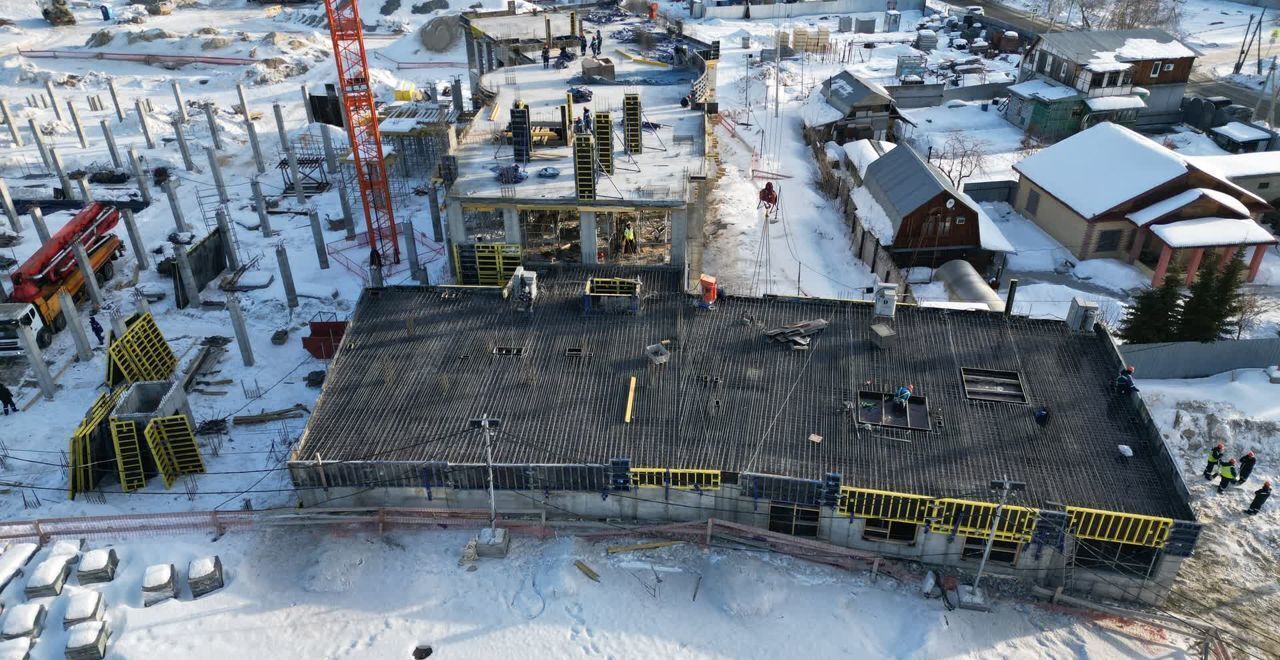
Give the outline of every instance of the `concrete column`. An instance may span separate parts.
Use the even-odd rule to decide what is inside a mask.
[[[229,269],[233,271],[239,269],[241,264],[238,256],[236,252],[236,247],[230,224],[225,209],[218,207],[215,211],[216,222],[219,229],[227,256],[227,264]]]
[[[282,149],[288,149],[289,140],[284,118],[282,107],[278,102],[272,105],[281,146]]]
[[[123,122],[126,117],[119,99],[118,91],[115,84],[114,79],[108,79],[108,88],[110,96],[113,102],[113,105],[119,121]]]
[[[74,179],[79,191],[79,199],[87,204],[93,200],[88,180],[87,172]]]
[[[670,213],[670,235],[671,239],[670,256],[670,265],[681,267],[686,266],[688,235],[688,213],[687,209],[673,209]]]
[[[598,263],[597,233],[596,212],[580,211],[580,258],[582,263],[594,265]]]
[[[109,339],[108,344],[123,336],[126,330],[120,311],[112,306],[107,312],[107,317],[112,330],[112,334]]]
[[[59,121],[63,121],[63,116],[58,104],[51,81],[47,80],[45,84],[45,88],[48,96],[50,105],[54,112],[55,118]]]
[[[100,126],[114,167],[118,169],[123,166],[114,136],[107,120],[100,120]]]
[[[310,101],[310,96],[308,87],[305,83],[301,85],[302,100],[308,123],[309,124],[314,123],[315,121]]]
[[[296,154],[291,145],[287,145],[286,155],[291,176],[293,182],[295,198],[299,204],[306,204],[307,198],[302,185],[300,170]]]
[[[226,305],[232,322],[233,328],[244,366],[249,367],[254,366],[255,362],[253,353],[243,315],[239,305],[238,298],[234,294],[228,293],[226,300]]]
[[[222,150],[223,146],[216,120],[216,116],[213,104],[209,103],[204,106],[204,111],[208,125],[212,144],[215,149]]]
[[[149,126],[141,99],[137,99],[135,104],[139,125],[148,149],[155,149],[155,144],[154,139],[150,130]]]
[[[196,287],[194,275],[185,246],[175,243],[172,247],[174,260],[182,280],[183,288],[188,300],[188,306],[200,307],[200,290]]]
[[[519,218],[519,211],[514,207],[505,207],[501,209],[503,217],[504,229],[504,242],[511,244],[522,245],[521,228]]]
[[[149,178],[142,166],[140,158],[134,149],[130,148],[128,153],[138,189],[143,199],[147,204],[151,204],[153,200],[149,184]]]
[[[3,178],[0,178],[0,203],[3,207],[4,212],[8,219],[10,227],[14,232],[21,233],[23,228],[20,217],[16,211],[7,183]]]
[[[48,152],[48,149],[44,143],[43,137],[39,129],[35,119],[29,119],[29,127],[39,154],[46,168],[53,170],[53,164]]]
[[[145,296],[136,287],[133,291],[133,296],[137,312],[143,314],[152,314],[149,304]]]
[[[178,122],[183,123],[187,122],[189,118],[186,110],[186,106],[179,84],[178,80],[171,80],[172,90],[178,110]]]
[[[298,298],[288,258],[287,250],[282,242],[276,246],[275,250],[288,306],[293,309],[299,306]]]
[[[460,201],[456,200],[448,200],[446,208],[447,218],[447,227],[449,234],[450,240],[456,245],[468,243],[469,239],[465,225],[463,208]]]
[[[63,166],[60,156],[54,147],[50,147],[49,150],[50,161],[63,191],[63,198],[69,200],[75,198],[75,194],[71,188],[71,183]]]
[[[78,311],[70,294],[64,289],[59,292],[59,301],[61,312],[67,327],[71,332],[76,346],[77,359],[82,362],[86,362],[92,359],[93,351]]]
[[[1246,277],[1246,281],[1252,283],[1256,278],[1268,247],[1267,245],[1256,245],[1250,261]]]
[[[42,245],[50,241],[51,236],[41,210],[39,206],[31,206],[29,213],[34,227]]]
[[[413,229],[411,222],[402,222],[400,226],[405,242],[405,255],[409,263],[411,278],[424,285],[426,282],[425,274],[419,259],[416,242]]]
[[[172,179],[167,179],[164,185],[177,231],[183,233],[188,232],[189,229],[184,217],[174,183]]]
[[[260,175],[266,173],[266,167],[257,132],[254,123],[250,120],[245,120],[244,124],[248,135],[251,148],[257,170]]]
[[[240,101],[242,118],[247,122],[251,122],[252,120],[248,104],[244,85],[240,83],[237,83],[237,93]]]
[[[317,210],[312,207],[308,212],[319,265],[322,270],[326,270],[330,267],[320,219]]]
[[[255,209],[259,218],[262,235],[267,238],[271,237],[273,233],[267,211],[266,202],[261,189],[260,181],[255,177],[251,182],[251,187],[254,198]]]
[[[382,288],[384,285],[383,275],[380,268],[371,265],[369,266],[370,278],[370,288]]]
[[[432,239],[437,242],[445,242],[442,215],[439,197],[440,188],[433,184],[428,184],[428,202],[433,234]]]
[[[103,298],[93,269],[82,241],[77,240],[72,246],[75,258],[78,264],[85,282],[85,289],[86,289],[95,309],[101,308],[102,304]]]
[[[331,174],[338,172],[338,165],[330,127],[327,125],[321,125],[320,129],[322,136],[323,145],[326,162],[326,171]]]
[[[339,184],[339,196],[344,220],[344,224],[346,232],[346,237],[349,241],[356,237],[355,221],[348,195],[348,191],[345,184],[340,179]]]
[[[78,137],[80,144],[82,148],[88,148],[89,144],[79,114],[72,101],[68,100],[67,104],[68,110]]]
[[[217,158],[217,150],[213,147],[206,147],[206,154],[217,191],[219,201],[223,204],[228,204],[230,200],[223,176]]]
[[[15,146],[20,147],[24,145],[19,129],[14,120],[7,100],[0,99],[0,114],[8,128]]]
[[[149,260],[145,244],[138,229],[135,217],[133,211],[129,209],[122,209],[122,215],[139,270],[144,271],[149,268]]]
[[[175,135],[183,160],[185,169],[190,172],[197,172],[195,164],[192,159],[188,145],[186,141],[182,122],[173,122],[172,125]]]
[[[298,307],[298,289],[293,287],[293,270],[289,265],[289,252],[284,247],[284,242],[275,247],[275,261],[279,263],[280,267],[280,283],[284,284],[284,301],[288,303],[290,308]]]
[[[19,336],[22,342],[29,364],[36,376],[41,390],[47,400],[52,400],[56,390],[56,386],[38,344],[34,330],[28,325],[18,324]]]

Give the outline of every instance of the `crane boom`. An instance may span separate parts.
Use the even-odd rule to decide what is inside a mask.
[[[363,29],[356,0],[325,0],[341,94],[344,104],[346,129],[352,150],[357,181],[366,222],[371,264],[386,269],[399,262],[399,249],[376,109],[363,37]]]

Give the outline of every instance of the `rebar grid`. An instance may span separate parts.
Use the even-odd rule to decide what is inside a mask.
[[[987,482],[1005,476],[1028,484],[1013,504],[1054,509],[1063,504],[1178,518],[1191,516],[1153,460],[1156,452],[1130,401],[1109,394],[1116,366],[1104,336],[1070,334],[1063,323],[984,313],[898,306],[895,345],[881,350],[871,344],[872,305],[863,303],[722,297],[715,310],[698,309],[693,298],[677,292],[681,275],[670,270],[566,267],[539,270],[540,296],[532,314],[516,312],[492,289],[395,288],[365,292],[308,428],[298,460],[442,461],[470,464],[484,463],[483,442],[477,433],[432,441],[464,429],[469,418],[484,414],[504,420],[494,459],[501,464],[607,463],[611,458],[628,458],[635,467],[697,468],[821,479],[826,472],[840,472],[846,485],[914,494],[987,500]],[[932,431],[895,431],[856,423],[857,391],[891,392],[905,383],[929,401]],[[583,315],[581,296],[589,276],[641,276],[644,299],[639,314]],[[960,371],[964,367],[1016,371],[1022,377],[1029,405],[967,399]],[[794,351],[763,338],[763,329],[815,318],[831,321],[807,351]],[[661,367],[650,364],[643,349],[670,339],[671,360]],[[637,376],[633,423],[623,423],[630,376]],[[1047,427],[1036,425],[1032,412],[1043,404],[1052,413]],[[522,347],[521,356],[494,354],[494,347]],[[1130,445],[1135,456],[1121,460],[1118,444]]]

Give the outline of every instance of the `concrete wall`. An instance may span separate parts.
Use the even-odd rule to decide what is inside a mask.
[[[1009,82],[997,82],[959,87],[949,87],[943,90],[943,101],[959,100],[966,101],[989,101],[995,98],[1005,96],[1008,88],[1015,83]],[[993,106],[990,111],[996,111]]]
[[[1017,194],[1018,186],[1018,180],[996,180],[992,181],[972,182],[963,183],[963,191],[977,202],[1004,202],[1012,204]]]
[[[885,87],[893,99],[897,108],[904,109],[934,107],[941,105],[944,97],[944,84],[921,84],[919,85],[890,85]]]
[[[1029,218],[1067,248],[1076,257],[1080,256],[1079,249],[1084,243],[1088,224],[1077,214],[1054,198],[1047,192],[1024,177],[1020,177],[1014,207],[1018,212]],[[1026,204],[1032,190],[1039,192],[1040,196],[1037,212],[1033,214],[1027,211]]]
[[[886,8],[885,0],[806,0],[794,3],[752,2],[750,6],[750,18],[755,19],[785,18],[797,16],[875,12],[883,12]],[[746,17],[746,6],[742,4],[717,5],[713,0],[705,4],[705,17],[740,19]],[[898,0],[898,11],[925,11],[924,0]]]
[[[1265,338],[1234,341],[1221,341],[1210,343],[1186,342],[1171,342],[1120,346],[1119,350],[1126,362],[1134,366],[1141,377],[1154,379],[1206,377],[1235,369],[1263,368],[1280,364],[1280,338]]]

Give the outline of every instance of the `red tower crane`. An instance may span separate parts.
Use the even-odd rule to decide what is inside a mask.
[[[354,164],[367,228],[371,263],[386,268],[399,261],[399,249],[377,115],[362,32],[362,25],[356,0],[325,0],[339,82],[339,87],[344,103],[346,127],[353,154]]]

